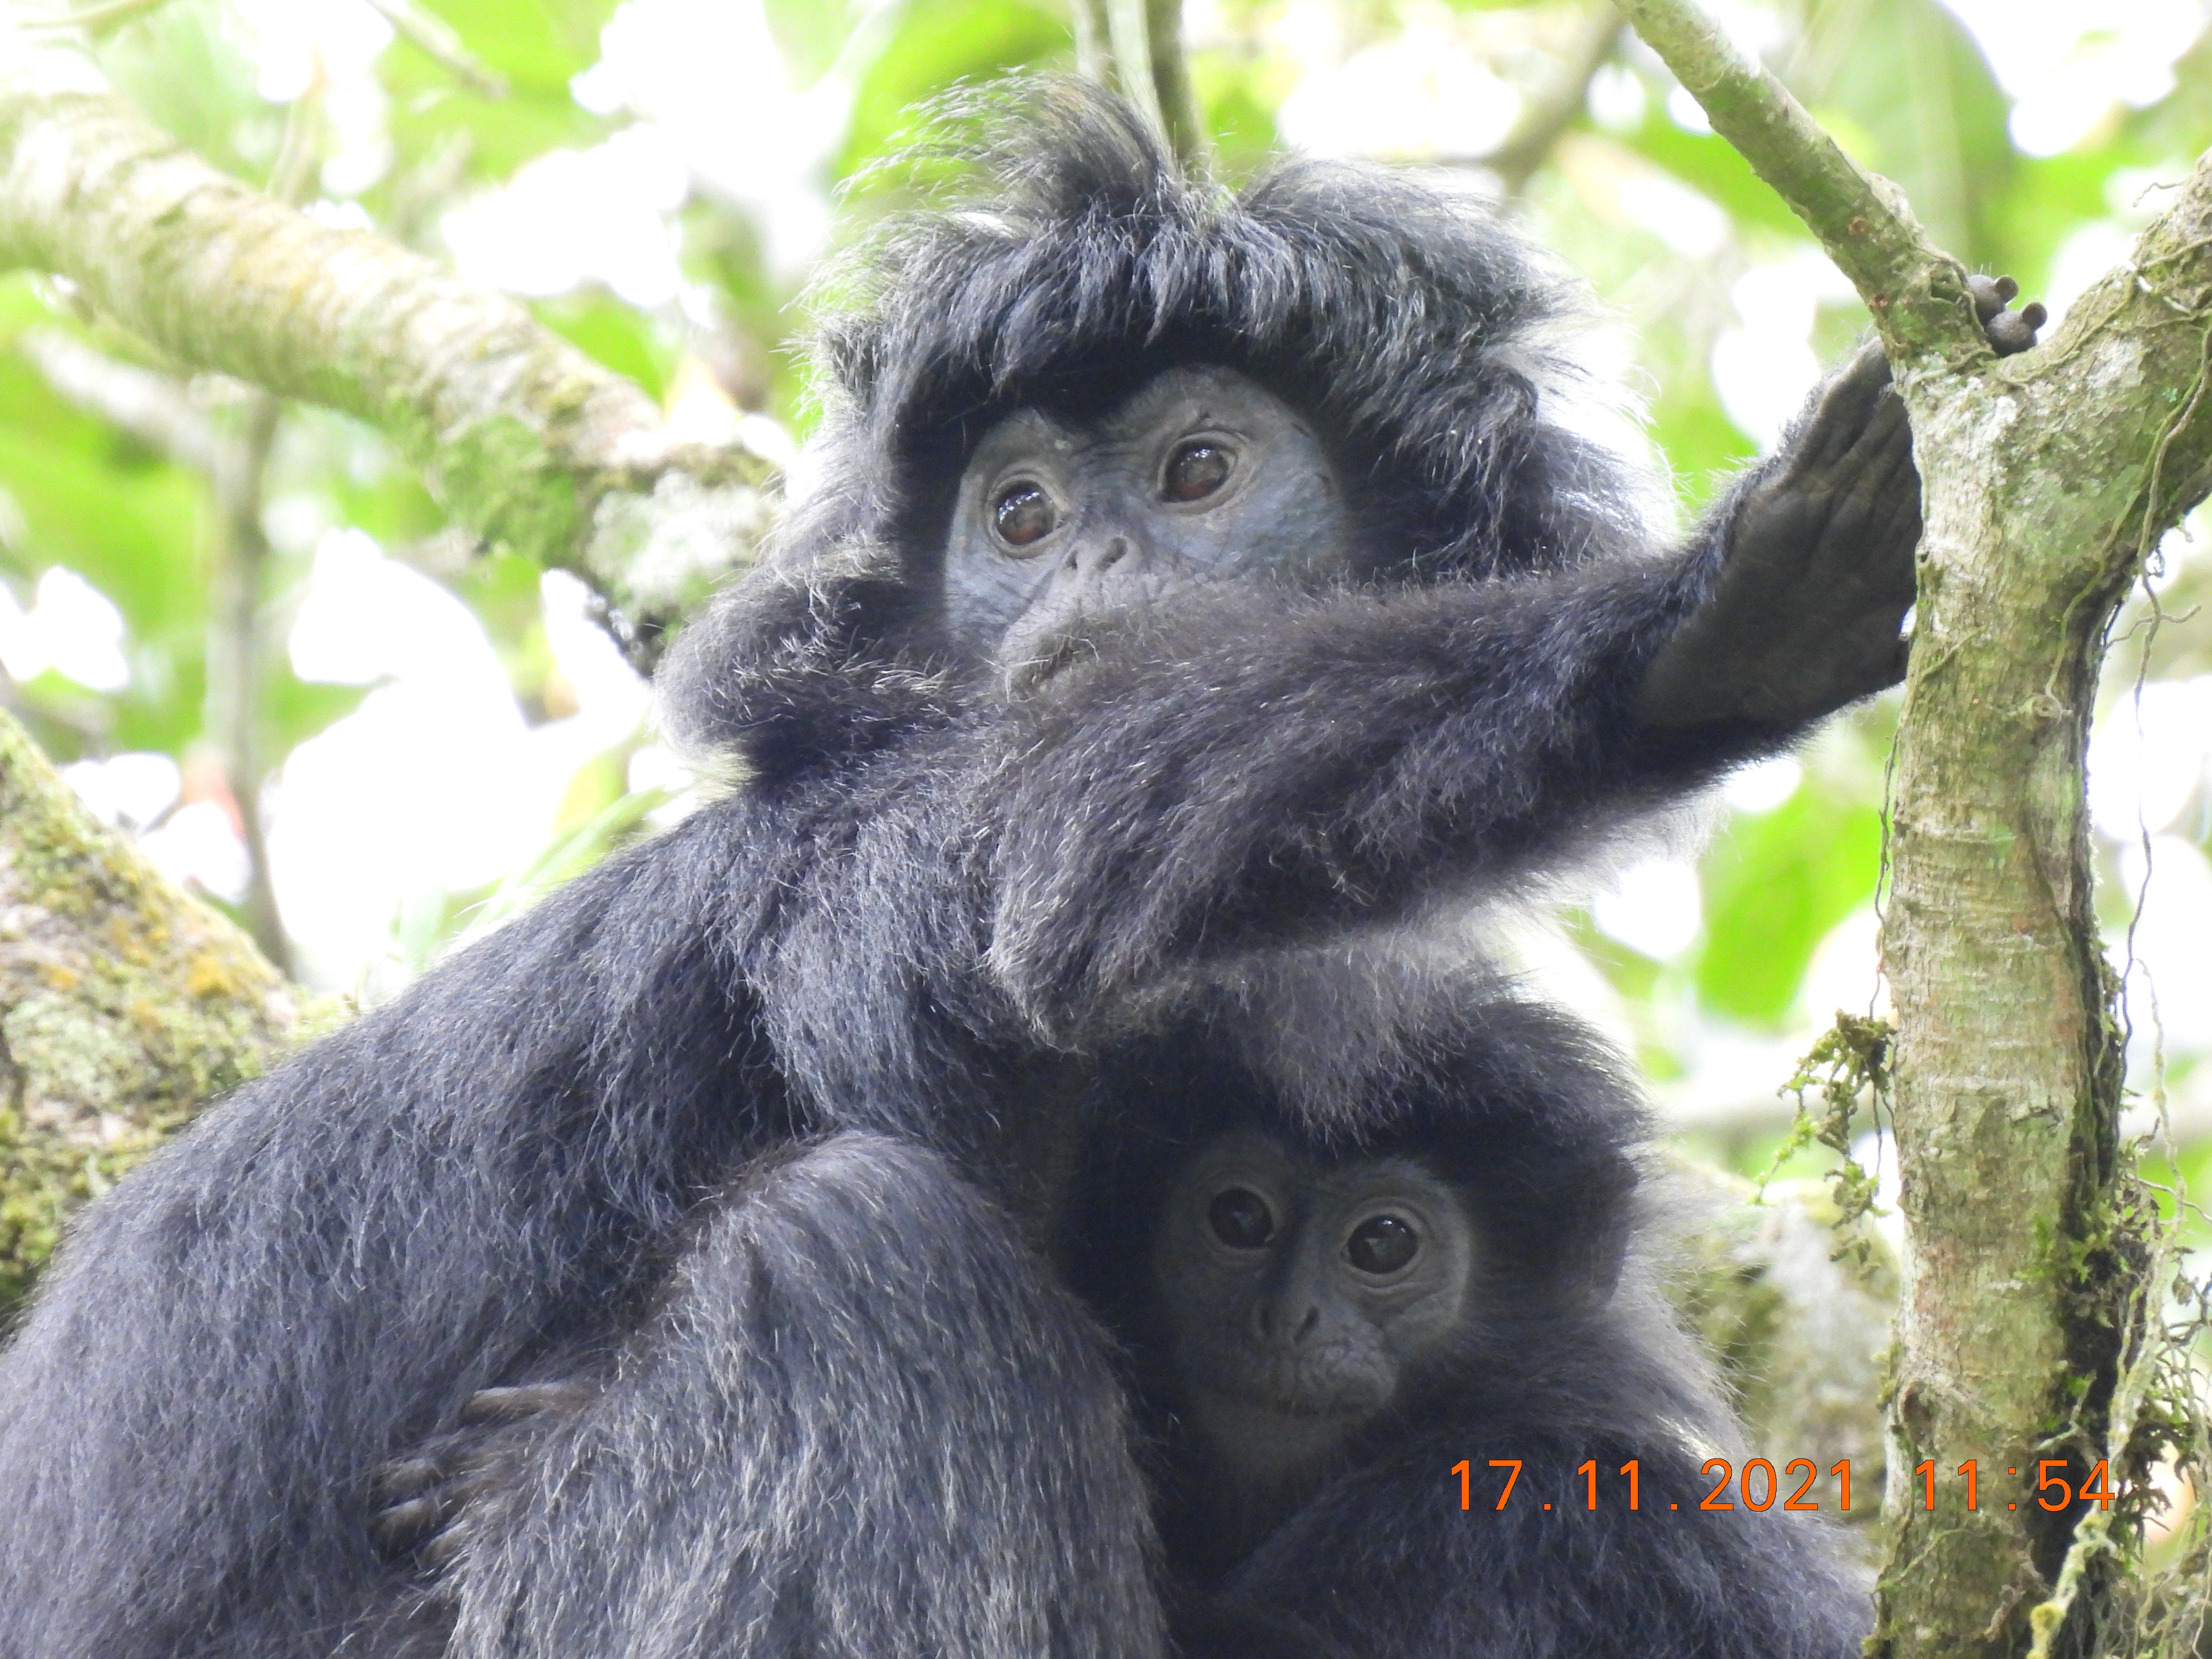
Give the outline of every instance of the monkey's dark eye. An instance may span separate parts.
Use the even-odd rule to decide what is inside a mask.
[[[1352,1232],[1345,1245],[1345,1257],[1356,1270],[1371,1275],[1386,1275],[1398,1272],[1412,1261],[1419,1249],[1419,1236],[1410,1223],[1393,1215],[1379,1215],[1363,1223]]]
[[[1234,466],[1234,453],[1218,444],[1200,440],[1183,442],[1170,454],[1163,475],[1162,497],[1171,502],[1186,503],[1200,501],[1217,492],[1226,483]]]
[[[1247,1188],[1231,1188],[1218,1194],[1208,1206],[1208,1223],[1218,1239],[1237,1249],[1256,1249],[1264,1247],[1274,1232],[1274,1219],[1264,1198]]]
[[[1059,526],[1059,510],[1049,495],[1040,485],[1025,481],[1011,484],[999,493],[991,507],[994,529],[1000,541],[1011,549],[1025,549],[1042,540]]]

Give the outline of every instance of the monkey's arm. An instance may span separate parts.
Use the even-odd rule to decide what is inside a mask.
[[[1294,606],[1278,595],[1227,592],[1194,599],[1142,650],[1112,650],[1036,701],[994,786],[977,793],[993,860],[987,910],[993,971],[1024,1012],[1049,1030],[1109,1012],[1118,997],[1156,985],[1188,960],[1409,912],[1468,887],[1494,891],[1561,864],[1628,814],[1680,797],[1733,763],[1782,747],[1800,728],[1744,721],[1653,731],[1634,719],[1630,702],[1644,669],[1710,586],[1713,557],[1700,551],[1671,562],[1616,565],[1575,576],[1332,595]]]
[[[1079,1652],[1103,1659],[1162,1659],[1162,1619],[1148,1571],[1147,1492],[1129,1448],[1121,1387],[1094,1321],[1054,1285],[1006,1212],[938,1153],[881,1135],[851,1133],[769,1158],[707,1219],[671,1273],[660,1308],[581,1405],[548,1409],[470,1494],[444,1589],[457,1606],[456,1656],[682,1653],[708,1658],[836,1652],[875,1655]]]
[[[993,971],[1030,1019],[1064,1031],[1193,958],[1408,910],[1470,886],[1494,890],[1561,862],[1626,817],[1679,798],[1735,763],[1784,748],[1814,720],[1896,678],[1919,518],[1908,429],[1879,354],[1863,355],[1823,391],[1789,449],[1741,483],[1690,544],[1669,560],[1607,562],[1558,576],[1330,593],[1303,603],[1237,588],[1194,595],[1100,641],[1097,658],[1015,710],[1017,747],[980,800],[994,854],[989,921]],[[1993,314],[1992,338],[2026,343],[2031,309]]]
[[[757,842],[720,836],[710,817],[682,825],[646,854],[619,854],[369,1013],[216,1104],[78,1219],[0,1367],[0,1656],[99,1654],[105,1659],[167,1659],[181,1651],[269,1654],[329,1650],[389,1576],[368,1532],[368,1473],[546,1330],[603,1331],[641,1293],[701,1188],[788,1121],[738,988],[698,922],[743,894],[732,875],[764,857]]]

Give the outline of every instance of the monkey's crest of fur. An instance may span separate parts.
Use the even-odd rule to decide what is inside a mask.
[[[1515,574],[1619,553],[1644,536],[1620,458],[1553,422],[1537,388],[1579,378],[1559,340],[1589,314],[1579,289],[1483,203],[1378,167],[1297,159],[1279,161],[1237,191],[1186,177],[1127,106],[1074,82],[1052,81],[948,106],[946,125],[982,135],[963,147],[988,210],[957,205],[898,220],[858,252],[834,288],[857,305],[824,325],[819,346],[828,403],[819,471],[841,483],[797,508],[762,568],[693,627],[665,674],[680,739],[703,749],[739,747],[770,772],[777,753],[848,754],[943,713],[939,621],[930,605],[952,491],[968,454],[998,418],[1025,404],[1097,409],[1171,364],[1211,362],[1245,374],[1314,418],[1363,529],[1364,574],[1389,581]]]

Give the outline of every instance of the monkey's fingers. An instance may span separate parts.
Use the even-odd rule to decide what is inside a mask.
[[[1886,382],[1879,390],[1847,446],[1829,461],[1827,471],[1832,483],[1848,492],[1856,492],[1887,478],[1899,464],[1911,466],[1910,428],[1903,401]]]
[[[441,1492],[434,1492],[380,1509],[370,1516],[369,1528],[380,1547],[389,1554],[403,1554],[413,1550],[443,1527],[453,1508]]]
[[[2037,343],[2037,332],[2049,319],[2045,307],[2033,301],[2014,313],[2006,309],[2020,292],[2018,283],[2009,276],[1992,277],[1970,274],[1967,281],[1975,311],[1993,349],[2002,357],[2027,350]]]
[[[2032,302],[2017,312],[2004,312],[1984,325],[1984,331],[1992,347],[1999,356],[2013,355],[2027,350],[2037,343],[2037,332],[2047,320],[2048,314],[2042,304]]]
[[[1891,387],[1891,368],[1877,342],[1868,342],[1844,368],[1822,389],[1802,428],[1802,437],[1789,470],[1796,476],[1817,475],[1838,466],[1864,437],[1868,423],[1879,414],[1883,394]]]
[[[441,1460],[428,1456],[414,1456],[393,1460],[380,1466],[371,1476],[371,1495],[383,1502],[395,1504],[416,1498],[444,1481],[448,1470]]]
[[[459,1420],[467,1425],[507,1424],[524,1420],[547,1412],[565,1412],[578,1409],[591,1399],[594,1391],[580,1384],[561,1382],[491,1387],[475,1392],[463,1406]]]

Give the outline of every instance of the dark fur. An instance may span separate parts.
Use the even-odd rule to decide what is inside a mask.
[[[1183,1651],[1217,1659],[1248,1655],[1663,1656],[1665,1659],[1852,1659],[1870,1621],[1865,1588],[1840,1567],[1824,1528],[1781,1512],[1700,1511],[1702,1459],[1735,1453],[1731,1415],[1656,1289],[1638,1239],[1637,1147],[1646,1125],[1635,1095],[1588,1033],[1559,1014],[1469,982],[1449,1039],[1432,1062],[1375,1082],[1370,1133],[1307,1139],[1306,1156],[1322,1163],[1407,1153],[1464,1192],[1480,1239],[1477,1293],[1459,1340],[1408,1377],[1402,1393],[1308,1492],[1267,1498],[1245,1522],[1222,1498],[1239,1484],[1184,1427],[1166,1328],[1143,1265],[1164,1191],[1190,1153],[1227,1128],[1252,1124],[1297,1143],[1252,1073],[1188,1038],[1131,1048],[1113,1091],[1149,1114],[1099,1135],[1067,1246],[1071,1275],[1125,1340],[1158,1455],[1164,1542]],[[1523,1464],[1504,1510],[1492,1456]],[[1621,1465],[1639,1461],[1639,1510],[1629,1511]],[[1474,1506],[1462,1511],[1453,1466],[1473,1465]],[[1588,1458],[1601,1469],[1597,1510],[1576,1470]]]
[[[433,1639],[395,1614],[405,1586],[371,1547],[370,1471],[450,1425],[474,1389],[529,1376],[549,1355],[611,1352],[622,1379],[457,1581],[470,1652],[917,1652],[902,1632],[958,1632],[965,1659],[1159,1652],[1141,1561],[1151,1528],[1087,1321],[1012,1253],[1012,1227],[1040,1237],[1132,1043],[1217,1043],[1313,1131],[1371,1128],[1394,1077],[1449,1069],[1468,1032],[1438,902],[1548,868],[1579,842],[1791,733],[1711,723],[1662,736],[1638,726],[1627,702],[1662,642],[1705,596],[1727,541],[1726,509],[1681,552],[1643,560],[1615,464],[1549,419],[1539,387],[1566,372],[1547,362],[1567,291],[1496,221],[1372,171],[1287,165],[1238,198],[1176,180],[1126,118],[1095,101],[1052,95],[996,216],[925,218],[881,252],[875,296],[831,349],[828,482],[768,564],[698,620],[665,675],[676,724],[695,744],[737,752],[752,782],[609,861],[390,1003],[239,1091],[94,1207],[74,1231],[0,1373],[0,1655],[9,1659],[352,1653]],[[945,655],[933,579],[949,482],[988,422],[1032,397],[1097,398],[1160,362],[1220,362],[1305,408],[1334,443],[1370,526],[1364,580],[1297,601],[1259,587],[1101,641],[1097,658],[1013,710]],[[1424,1462],[1350,1486],[1280,1547],[1356,1574],[1368,1525],[1502,1596],[1366,1585],[1364,1652],[1459,1652],[1481,1632],[1567,1628],[1566,1599],[1620,1598],[1561,1568],[1539,1533],[1469,1528],[1455,1510],[1429,1528],[1443,1478]],[[1647,1593],[1713,1599],[1763,1595],[1728,1550],[1671,1558],[1677,1579]],[[825,1151],[745,1183],[763,1156],[863,1129],[898,1145],[878,1159]],[[1316,1581],[1249,1569],[1260,1597],[1304,1619]],[[821,1231],[845,1218],[902,1218],[896,1237],[851,1249]],[[1656,1650],[1648,1618],[1619,1628],[1620,1651]],[[799,1443],[836,1443],[839,1462],[793,1466]]]

